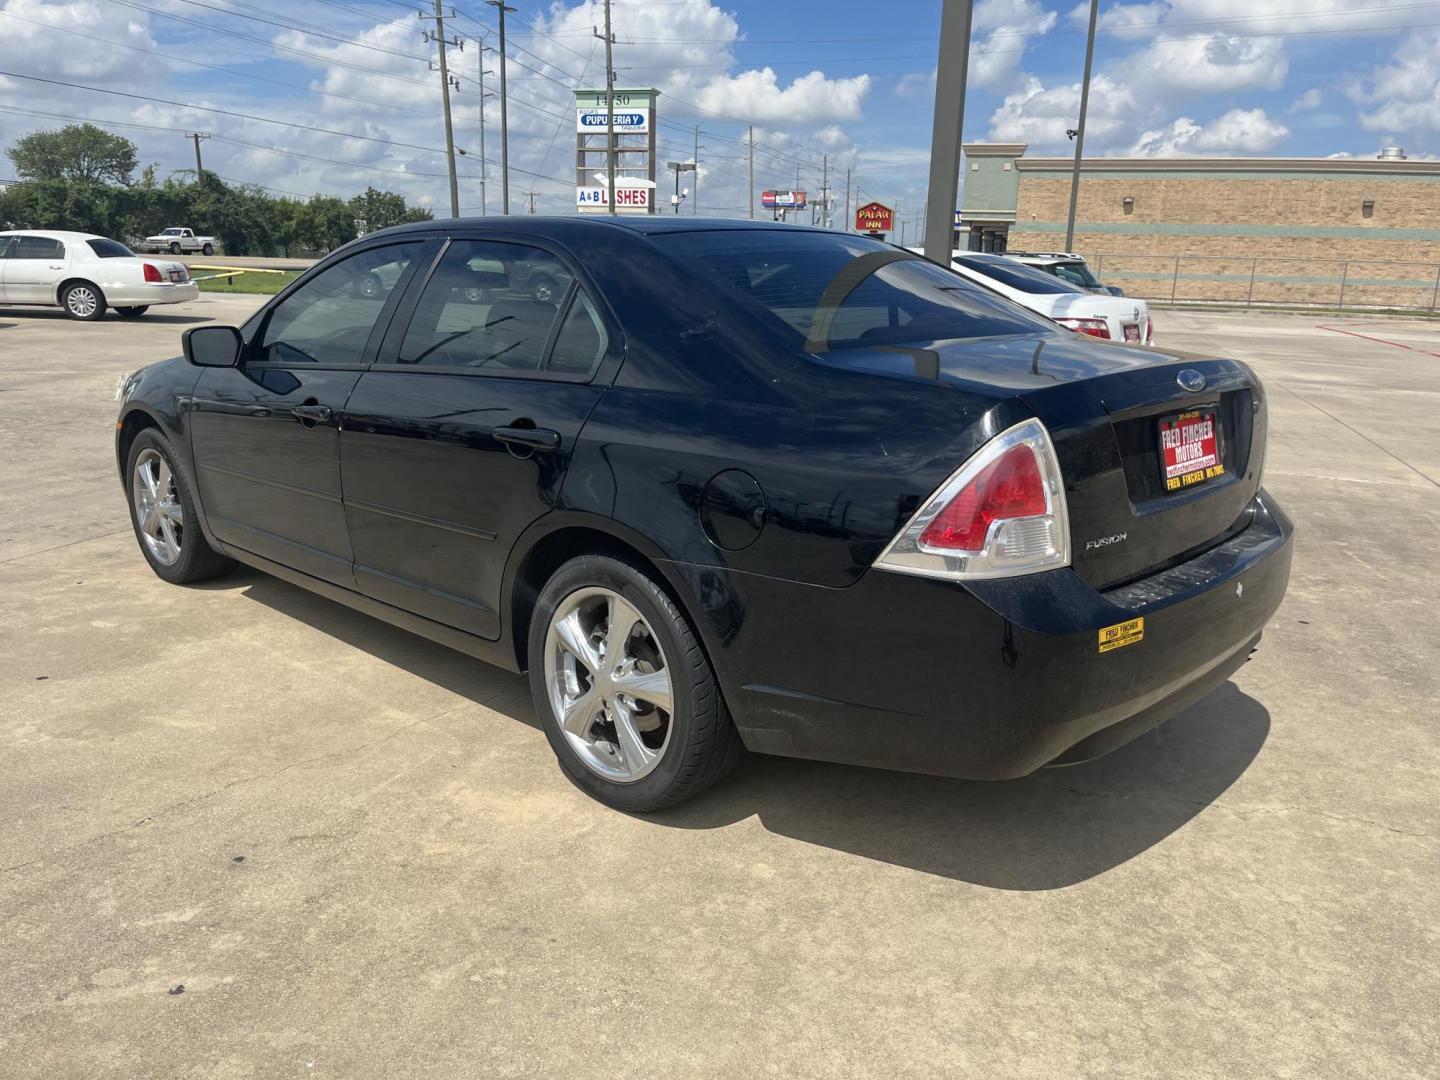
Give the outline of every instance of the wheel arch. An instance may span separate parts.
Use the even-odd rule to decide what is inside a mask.
[[[54,300],[57,305],[62,304],[62,299],[67,289],[73,285],[82,284],[87,285],[95,289],[100,298],[104,301],[105,297],[103,288],[96,282],[85,276],[76,274],[65,277],[57,286],[54,295]],[[109,306],[107,300],[105,306]]]
[[[575,557],[590,554],[608,555],[629,563],[653,577],[689,621],[718,676],[722,674],[724,661],[718,650],[715,631],[702,604],[667,555],[647,538],[613,519],[587,513],[555,512],[538,521],[519,539],[512,553],[512,571],[507,575],[508,589],[503,605],[518,671],[527,670],[528,638],[536,601],[546,582],[561,565]],[[719,680],[724,695],[726,679]]]
[[[116,424],[116,446],[117,466],[123,481],[130,450],[141,431],[148,429],[154,429],[166,435],[166,430],[157,417],[142,407],[137,406],[127,411]]]

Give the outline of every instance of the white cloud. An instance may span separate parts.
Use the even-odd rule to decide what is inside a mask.
[[[1171,101],[1199,94],[1214,94],[1257,89],[1273,90],[1283,86],[1288,70],[1282,38],[1247,38],[1210,35],[1202,38],[1174,39],[1154,41],[1123,63],[1126,81],[1145,97],[1160,101]]]
[[[707,112],[742,117],[759,121],[803,124],[837,120],[853,120],[861,116],[861,104],[871,86],[870,75],[831,79],[818,70],[796,78],[788,86],[780,87],[775,71],[768,66],[733,75],[716,76],[701,89],[697,103]]]
[[[1154,34],[1160,22],[1172,8],[1170,4],[1162,2],[1147,3],[1114,4],[1099,12],[1097,20],[1097,33],[1108,33],[1123,39],[1133,39]],[[1074,26],[1082,28],[1088,27],[1090,4],[1082,1],[1069,12],[1068,21]]]
[[[927,72],[909,73],[901,76],[897,82],[894,91],[897,96],[904,98],[933,98],[936,84],[937,71],[933,70]]]
[[[1005,97],[990,119],[990,137],[999,141],[1026,142],[1039,149],[1056,149],[1069,145],[1067,130],[1074,127],[1078,118],[1080,83],[1048,87],[1032,77],[1025,87]],[[1086,142],[1087,152],[1114,146],[1130,137],[1134,129],[1132,119],[1138,109],[1133,90],[1104,73],[1093,76],[1087,121]]]
[[[1398,47],[1391,62],[1374,68],[1366,75],[1353,81],[1345,90],[1358,104],[1375,106],[1370,111],[1359,113],[1361,127],[1391,135],[1408,131],[1440,129],[1440,30],[1430,29],[1408,35]]]
[[[1056,24],[1059,15],[1048,10],[1037,0],[981,0],[975,5],[972,27],[976,40],[972,47],[969,78],[974,85],[984,88],[997,88],[1015,83],[1024,52],[1031,38],[1048,33]]]
[[[1297,97],[1291,105],[1288,111],[1295,113],[1310,111],[1319,107],[1323,100],[1323,92],[1317,87],[1312,87]]]
[[[1208,124],[1201,125],[1187,117],[1178,118],[1166,127],[1143,133],[1129,151],[1132,156],[1151,157],[1181,156],[1202,153],[1225,155],[1237,153],[1255,153],[1271,149],[1289,135],[1287,127],[1270,119],[1263,109],[1233,109]]]
[[[108,85],[129,88],[154,81],[155,68],[165,72],[168,65],[156,58],[143,59],[132,50],[111,48],[64,31],[74,31],[143,49],[154,49],[147,16],[129,8],[92,0],[53,3],[46,0],[9,0],[2,8],[11,18],[0,19],[0,61],[6,66],[52,78],[88,81],[104,77]],[[39,109],[52,102],[56,91],[32,89],[28,96]],[[37,57],[44,62],[39,68],[36,64]]]

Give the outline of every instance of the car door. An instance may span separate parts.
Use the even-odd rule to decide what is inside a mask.
[[[499,599],[506,560],[519,533],[554,506],[578,434],[619,360],[620,336],[609,316],[558,254],[527,243],[455,238],[392,325],[378,362],[362,376],[347,406],[340,438],[345,500],[359,590],[372,597],[488,639],[500,636]],[[557,284],[554,302],[538,301],[513,271],[524,264],[531,273],[541,269]]]
[[[5,300],[11,303],[38,304],[54,304],[56,300],[56,289],[65,274],[68,264],[67,246],[58,239],[42,236],[19,234],[12,243],[5,264]]]
[[[5,302],[5,281],[8,258],[8,253],[14,241],[14,236],[7,234],[0,234],[0,302]]]
[[[366,248],[322,269],[286,294],[257,320],[235,368],[205,368],[190,405],[192,449],[206,518],[219,540],[325,580],[352,587],[350,542],[341,495],[339,428],[341,414],[362,370],[375,351],[427,240],[419,238]],[[382,275],[400,286],[392,290],[373,286]]]

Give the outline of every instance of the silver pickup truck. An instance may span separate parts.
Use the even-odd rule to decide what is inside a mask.
[[[198,253],[208,256],[213,254],[217,244],[213,236],[197,236],[192,229],[180,227],[171,227],[164,230],[159,234],[147,237],[142,241],[140,248],[143,253],[167,253],[171,254]]]

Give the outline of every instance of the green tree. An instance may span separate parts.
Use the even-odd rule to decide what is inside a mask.
[[[376,189],[372,185],[364,193],[349,200],[349,207],[358,227],[367,233],[397,225],[418,221],[431,220],[434,215],[428,210],[417,207],[409,207],[401,194]]]
[[[134,142],[90,124],[67,125],[58,131],[35,132],[22,138],[7,152],[22,180],[42,180],[57,179],[91,183],[129,184],[138,161]]]

